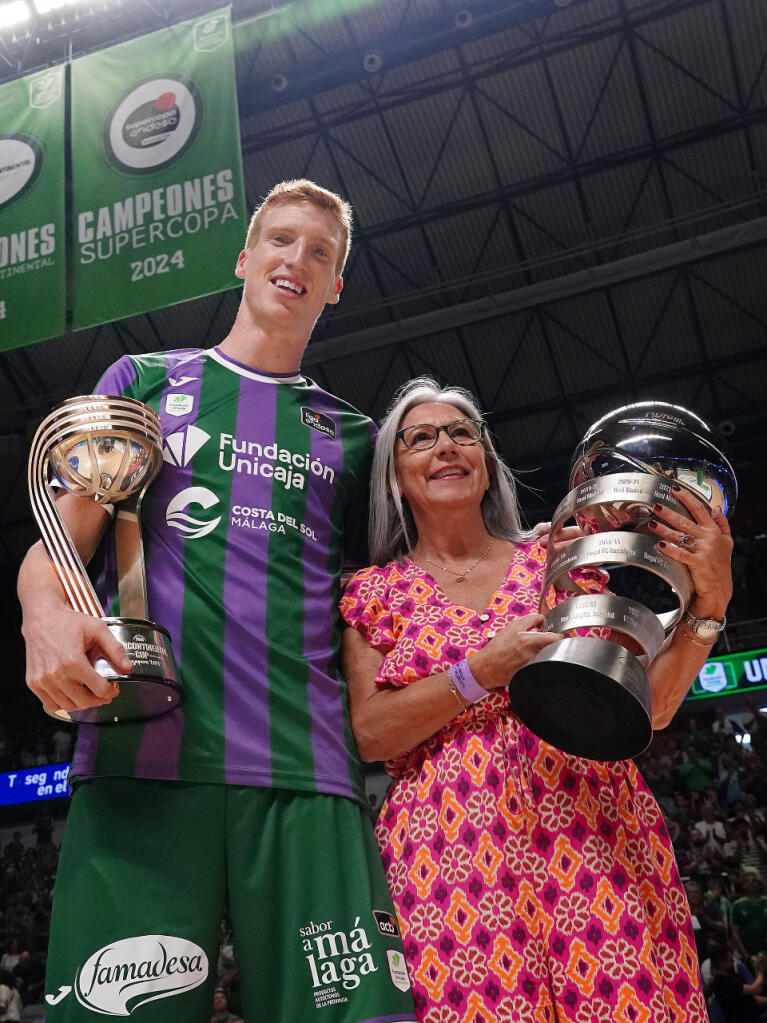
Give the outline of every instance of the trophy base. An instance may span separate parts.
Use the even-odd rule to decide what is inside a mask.
[[[94,664],[94,669],[111,681],[119,683],[121,693],[108,704],[70,712],[59,709],[54,710],[46,708],[50,715],[64,721],[93,724],[113,724],[152,718],[166,713],[179,706],[183,699],[183,693],[168,631],[158,625],[139,619],[113,617],[103,619],[114,636],[122,643],[133,663],[133,670],[127,675],[116,672],[107,660],[100,658]]]
[[[523,723],[540,738],[566,753],[598,761],[613,761],[631,758],[644,752],[652,738],[650,696],[647,675],[637,658],[622,647],[601,638],[568,638],[546,648],[513,676],[509,686],[510,707]]]

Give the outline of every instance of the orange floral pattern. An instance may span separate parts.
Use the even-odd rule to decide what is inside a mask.
[[[644,1023],[705,1023],[708,1019],[697,970],[689,951],[694,945],[689,913],[665,828],[655,801],[632,762],[598,763],[566,755],[538,739],[511,714],[503,689],[472,706],[420,746],[386,765],[395,779],[375,831],[401,925],[419,1020],[423,1023],[606,1023],[615,1019]],[[363,570],[349,584],[340,607],[346,620],[384,655],[376,684],[398,688],[440,672],[485,644],[491,632],[538,608],[544,553],[539,545],[519,544],[504,582],[484,614],[450,603],[434,579],[411,561]],[[584,571],[578,581],[582,588],[598,592],[605,584],[601,573]],[[550,593],[546,603],[565,597]]]

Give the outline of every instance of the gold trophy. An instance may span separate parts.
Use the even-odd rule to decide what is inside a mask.
[[[162,428],[156,412],[138,400],[116,396],[95,395],[71,398],[54,409],[42,422],[32,442],[28,470],[28,480],[31,505],[45,546],[72,609],[104,620],[115,637],[122,643],[134,666],[129,674],[118,674],[105,658],[98,659],[93,667],[105,677],[120,684],[120,692],[110,704],[71,712],[47,707],[48,712],[62,720],[100,724],[150,718],[174,709],[184,698],[167,630],[148,619],[145,566],[139,514],[142,497],[162,466]],[[59,514],[53,494],[53,480],[76,497],[116,506],[113,534],[116,556],[120,617],[106,616],[71,538]]]

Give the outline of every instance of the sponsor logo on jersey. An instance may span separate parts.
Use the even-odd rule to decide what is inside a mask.
[[[324,921],[318,924],[311,922],[306,926],[299,929],[301,944],[309,970],[316,1008],[321,1008],[346,1001],[343,990],[350,991],[360,986],[366,976],[379,972],[372,949],[372,944],[357,915],[351,929],[335,928],[332,921]]]
[[[169,377],[169,383],[174,387],[178,387],[183,386],[188,383],[195,382],[198,378],[196,377],[182,376],[178,378]]]
[[[373,914],[379,933],[387,937],[398,937],[400,933],[397,921],[393,914],[387,911],[373,910]]]
[[[316,456],[312,458],[311,452],[296,452],[278,446],[276,442],[265,445],[222,432],[219,436],[219,468],[227,472],[271,478],[282,484],[284,490],[305,489],[306,480],[312,475],[333,484],[336,470]]]
[[[207,956],[202,948],[189,940],[175,936],[150,934],[119,940],[95,951],[78,971],[73,985],[76,998],[81,1005],[99,1014],[114,1016],[129,1016],[145,1003],[173,996],[201,985],[208,978],[209,968]],[[72,986],[63,985],[55,994],[46,994],[45,999],[49,1005],[56,1005],[70,993]]]
[[[197,539],[205,536],[212,532],[221,521],[221,514],[212,519],[199,518],[187,513],[186,509],[191,505],[198,505],[206,511],[219,503],[218,497],[205,487],[191,487],[183,490],[172,499],[166,508],[166,522],[168,526],[178,530],[188,539]]]
[[[192,411],[194,403],[194,397],[188,394],[179,393],[175,394],[170,394],[166,395],[165,408],[166,413],[174,417],[181,417],[188,414]]]
[[[191,79],[184,75],[176,73],[153,77],[132,86],[124,92],[108,117],[105,127],[105,144],[108,157],[119,170],[137,173],[147,173],[168,165],[183,153],[196,136],[201,121],[202,105]]]
[[[163,443],[163,457],[165,461],[178,467],[185,467],[209,439],[211,435],[194,425],[190,425],[183,429],[166,436]]]
[[[401,952],[389,949],[386,952],[391,980],[395,987],[404,992],[408,991],[410,987],[410,982],[404,956]]]
[[[334,421],[329,417],[321,413],[316,412],[308,407],[301,407],[301,420],[303,424],[332,438],[336,437],[336,426]]]

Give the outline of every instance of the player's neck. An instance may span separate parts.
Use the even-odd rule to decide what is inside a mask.
[[[268,373],[281,374],[299,373],[301,361],[308,339],[288,330],[284,331],[264,330],[255,325],[244,326],[237,318],[228,336],[218,345],[219,350],[228,357],[251,368]]]

